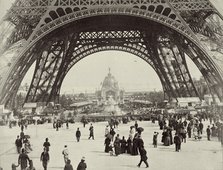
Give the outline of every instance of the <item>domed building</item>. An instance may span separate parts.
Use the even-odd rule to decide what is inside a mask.
[[[109,72],[102,83],[101,90],[97,91],[96,94],[100,105],[101,104],[108,104],[108,102],[115,102],[112,104],[118,104],[123,102],[124,90],[120,90],[119,87],[118,83],[115,78],[111,73],[109,67]]]

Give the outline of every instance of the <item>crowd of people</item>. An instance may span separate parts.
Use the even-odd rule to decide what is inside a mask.
[[[22,123],[18,125],[21,129],[20,135],[18,135],[16,140],[15,141],[16,150],[19,155],[18,158],[18,164],[13,163],[11,167],[13,169],[11,170],[16,170],[16,168],[20,166],[20,169],[23,170],[36,170],[33,164],[33,161],[29,158],[28,153],[30,153],[32,150],[31,145],[28,139],[30,136],[24,134],[24,128],[25,126],[27,130],[27,124],[26,126]],[[40,156],[40,161],[42,162],[42,166],[44,170],[47,170],[48,166],[48,163],[50,159],[50,153],[49,155],[50,147],[51,146],[48,138],[46,138],[44,143],[43,144],[43,151]],[[73,170],[73,166],[71,165],[71,161],[69,158],[69,152],[67,146],[68,145],[65,145],[63,150],[62,153],[64,159],[65,167],[64,165],[64,170]],[[85,157],[82,157],[81,161],[80,162],[77,167],[77,170],[84,170],[88,167],[87,166],[85,162]],[[79,127],[76,132],[77,142],[79,142],[81,134]],[[91,134],[89,135],[92,135],[92,131]]]
[[[188,138],[192,138],[195,140],[201,140],[204,132],[204,126],[203,121],[204,121],[208,119],[210,120],[210,125],[207,126],[206,132],[207,140],[211,141],[211,137],[217,137],[219,141],[223,142],[222,141],[223,133],[223,123],[221,123],[219,119],[212,119],[212,117],[207,118],[206,116],[201,115],[197,115],[197,116],[192,118],[187,116],[182,117],[181,115],[173,115],[164,117],[160,116],[158,122],[161,131],[163,129],[161,142],[166,146],[170,146],[174,143],[178,152],[181,150],[181,144],[182,142],[186,143],[186,139]],[[173,136],[172,132],[176,132],[175,133],[174,139]]]
[[[143,161],[146,165],[146,167],[149,167],[149,165],[147,161],[147,153],[144,147],[144,142],[142,138],[143,127],[138,127],[138,125],[137,121],[135,121],[135,125],[130,127],[128,139],[126,140],[125,136],[124,135],[121,139],[118,133],[117,135],[112,124],[107,125],[105,129],[105,142],[104,140],[105,149],[104,151],[112,156],[118,156],[118,155],[126,153],[132,155],[140,155],[140,163],[136,166],[140,167],[140,166]],[[116,133],[116,137],[115,135]]]
[[[177,115],[162,115],[160,114],[157,121],[159,126],[159,132],[155,131],[153,134],[152,143],[155,149],[160,142],[165,146],[169,146],[175,144],[175,151],[178,152],[182,150],[181,144],[187,142],[187,138],[191,138],[197,141],[201,140],[203,137],[207,136],[207,140],[210,141],[213,137],[219,140],[222,140],[223,125],[219,119],[205,118],[201,116],[197,116],[192,118],[187,116]],[[146,167],[149,167],[147,152],[144,145],[143,135],[144,131],[143,127],[139,127],[137,120],[129,128],[129,133],[124,136],[120,136],[118,128],[120,121],[110,120],[105,128],[104,141],[104,152],[112,156],[118,156],[121,154],[136,156],[136,155],[140,156],[140,162],[136,166],[140,167],[142,162],[144,162]],[[21,123],[19,126],[21,130],[20,135],[18,135],[16,141],[15,139],[16,150],[19,155],[18,158],[18,164],[12,163],[12,170],[16,170],[17,167],[20,166],[21,170],[36,170],[33,164],[33,160],[30,159],[28,155],[33,150],[29,140],[30,136],[24,133],[28,126]],[[40,156],[40,160],[42,163],[43,170],[47,170],[50,157],[50,147],[51,145],[48,138],[46,138],[43,144],[43,150]],[[68,145],[64,145],[64,149],[62,151],[64,162],[64,170],[74,170],[69,155]],[[77,166],[77,170],[84,170],[88,167],[85,161],[85,157],[82,157],[81,161]],[[89,135],[88,140],[92,139],[95,140],[94,131],[94,127],[92,122],[89,127]],[[81,132],[78,127],[75,134],[77,142],[80,142],[81,136]],[[206,129],[203,122],[208,119],[210,122]],[[158,137],[161,133],[161,139],[159,142]],[[152,123],[157,123],[153,119]],[[69,128],[68,124],[66,124],[66,128]],[[57,129],[56,125],[53,127]],[[64,127],[61,124],[60,127]]]

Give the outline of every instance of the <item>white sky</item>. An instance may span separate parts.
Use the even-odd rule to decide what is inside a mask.
[[[104,79],[108,72],[108,68],[111,67],[111,72],[119,82],[119,86],[127,91],[137,91],[144,90],[142,91],[158,90],[162,90],[161,82],[156,74],[152,68],[144,61],[138,57],[128,53],[116,51],[108,51],[104,52],[100,52],[89,56],[83,59],[79,62],[73,67],[65,78],[61,89],[61,93],[69,93],[73,92],[77,93],[84,92],[93,92],[100,87],[100,84]],[[0,20],[5,14],[7,9],[9,9],[11,5],[14,0],[0,0]],[[196,67],[191,60],[188,60],[188,64],[192,75],[192,77],[199,78],[201,75],[199,71]],[[222,14],[223,12],[223,0],[210,0]],[[23,83],[30,83],[32,75],[33,68],[29,70],[29,71],[24,79]]]

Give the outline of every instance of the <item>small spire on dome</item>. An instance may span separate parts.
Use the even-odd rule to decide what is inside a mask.
[[[108,75],[111,75],[111,68],[109,66],[108,70],[109,68],[109,72]]]

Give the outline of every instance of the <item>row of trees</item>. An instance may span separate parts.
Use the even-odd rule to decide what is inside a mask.
[[[149,101],[155,104],[155,103],[159,103],[163,102],[164,98],[164,92],[162,91],[153,91],[151,92],[143,92],[145,93],[139,92],[133,93],[133,95],[131,97],[136,100],[142,100]]]
[[[150,92],[137,92],[133,93],[130,97],[136,100],[144,100],[152,102],[154,105],[158,103],[162,103],[164,99],[164,92],[162,91],[152,91]],[[59,103],[63,109],[64,108],[67,109],[72,103],[77,102],[85,101],[89,99],[89,97],[87,94],[82,93],[75,95],[67,94],[63,94],[60,96]],[[194,83],[196,88],[197,89],[199,94],[200,94],[202,98],[204,95],[209,93],[209,90],[203,77],[198,80],[193,80]],[[15,99],[13,106],[13,110],[21,110],[25,100],[26,95],[22,93],[18,93]]]

